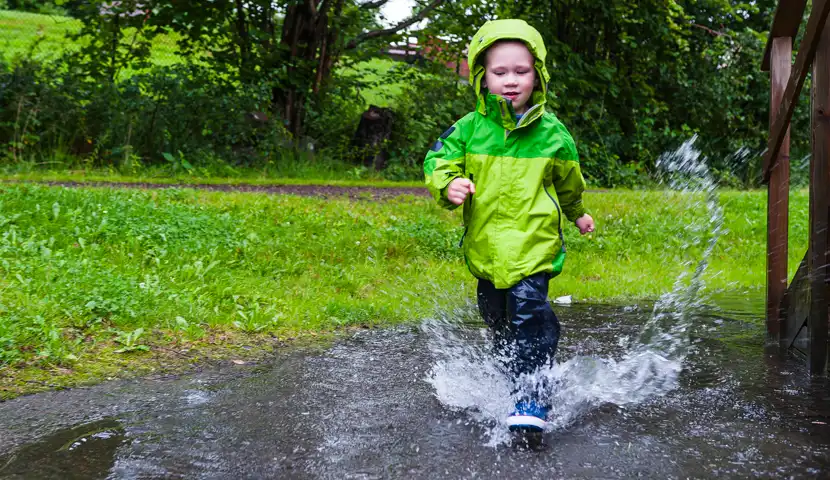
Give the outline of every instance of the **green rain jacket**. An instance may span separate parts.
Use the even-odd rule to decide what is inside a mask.
[[[509,288],[524,278],[542,272],[560,274],[564,260],[563,214],[573,222],[583,215],[582,195],[585,185],[573,139],[563,124],[551,113],[544,110],[547,84],[550,78],[545,65],[546,50],[540,33],[521,19],[488,21],[474,36],[469,48],[470,83],[478,94],[475,111],[469,113],[444,132],[426,156],[424,166],[426,184],[438,203],[449,210],[457,207],[447,199],[447,187],[454,178],[465,177],[475,183],[476,193],[468,196],[463,205],[464,235],[462,239],[467,266],[475,277],[491,281],[499,289]],[[530,107],[518,123],[510,101],[481,88],[484,76],[483,52],[497,40],[513,39],[523,41],[535,58],[535,71],[541,86],[531,96]]]

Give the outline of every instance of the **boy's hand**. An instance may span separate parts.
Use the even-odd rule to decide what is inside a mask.
[[[448,187],[447,196],[449,201],[456,205],[461,205],[465,200],[468,194],[475,194],[475,185],[467,178],[460,177],[453,180]]]
[[[587,233],[593,232],[595,227],[593,218],[589,214],[585,214],[579,218],[575,221],[575,225],[579,228],[581,234],[583,235]]]

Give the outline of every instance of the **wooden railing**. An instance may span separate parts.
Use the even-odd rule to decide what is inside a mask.
[[[795,64],[791,68],[792,44],[805,8],[805,0],[782,0],[777,7],[763,64],[764,69],[769,66],[771,78],[771,95],[770,134],[767,151],[763,160],[763,177],[768,186],[767,307],[767,333],[771,340],[786,342],[796,337],[806,322],[809,333],[808,361],[811,373],[824,374],[827,366],[828,323],[830,319],[828,284],[830,277],[830,248],[828,232],[830,228],[830,28],[825,28],[830,10],[830,0],[814,0],[803,38],[799,46]],[[810,236],[804,281],[809,282],[809,297],[788,295],[787,280],[789,164],[789,146],[790,124],[795,106],[812,65],[812,155],[810,165]],[[807,301],[796,299],[809,298],[809,309],[788,309],[809,311],[806,319],[786,319],[788,297],[793,301]]]

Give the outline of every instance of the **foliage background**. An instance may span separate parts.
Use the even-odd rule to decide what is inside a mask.
[[[420,31],[384,32],[377,15],[379,2],[337,0],[333,2],[263,1],[172,2],[163,0],[105,2],[98,0],[0,0],[0,79],[0,158],[7,167],[26,168],[36,164],[63,167],[105,167],[130,172],[150,165],[189,172],[204,168],[229,174],[243,167],[281,175],[301,164],[314,164],[310,171],[334,169],[354,178],[373,174],[391,180],[419,178],[424,151],[445,128],[472,108],[473,96],[465,82],[446,64],[462,58],[467,42],[484,19],[519,17],[534,25],[545,38],[552,77],[548,105],[575,135],[588,181],[597,186],[628,186],[649,184],[657,157],[694,135],[724,185],[745,188],[759,185],[760,154],[765,146],[768,124],[769,82],[760,65],[775,2],[722,0],[496,1],[421,2],[415,13],[430,19]],[[351,141],[362,114],[371,103],[394,111],[389,164],[382,173],[370,172],[361,162],[362,154]],[[793,181],[804,183],[809,142],[807,97],[803,95],[793,121]],[[394,62],[382,52],[405,35],[433,48],[418,61]],[[316,11],[303,11],[308,4],[320,4]]]

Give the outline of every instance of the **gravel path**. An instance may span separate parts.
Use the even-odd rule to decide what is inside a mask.
[[[154,189],[177,188],[190,188],[217,191],[261,192],[272,194],[288,194],[302,196],[329,197],[340,197],[344,196],[354,199],[364,198],[379,199],[391,198],[404,195],[429,196],[428,190],[424,187],[388,187],[311,185],[258,185],[236,184],[179,184],[145,183],[99,182],[51,181],[38,183],[56,186],[75,187],[104,187]]]

